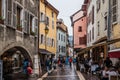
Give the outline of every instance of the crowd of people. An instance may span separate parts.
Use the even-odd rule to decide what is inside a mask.
[[[56,67],[59,67],[63,72],[64,70],[64,66],[69,64],[71,69],[72,65],[73,60],[72,57],[62,57],[54,58],[56,57],[50,58],[50,56],[48,56],[46,62],[46,66],[48,74],[50,74],[52,69],[56,69]]]
[[[116,76],[120,75],[120,58],[118,62],[117,61],[115,65],[113,65],[113,64],[109,57],[107,57],[106,60],[103,60],[102,58],[98,61],[100,62],[93,61],[93,59],[91,58],[86,58],[80,59],[79,65],[80,67],[80,71],[82,72],[86,72],[88,75],[90,73],[94,75],[95,74],[102,80],[110,80],[110,76]]]

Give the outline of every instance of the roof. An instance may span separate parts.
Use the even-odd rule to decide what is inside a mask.
[[[50,8],[58,15],[59,13],[59,11],[52,5],[46,0],[45,0],[45,4]]]

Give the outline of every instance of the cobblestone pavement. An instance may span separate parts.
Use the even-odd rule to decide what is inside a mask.
[[[84,76],[85,80],[101,80],[95,75],[83,73],[81,74]]]
[[[67,65],[68,66],[64,66],[64,70],[62,70],[59,68],[58,68],[50,73],[48,76],[43,78],[43,80],[80,80],[74,68],[73,67],[71,68]]]

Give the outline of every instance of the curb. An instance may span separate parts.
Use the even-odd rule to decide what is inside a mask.
[[[48,72],[46,72],[42,77],[37,79],[38,80],[43,80],[43,78],[48,76]],[[50,70],[51,73],[53,70]]]
[[[78,76],[80,80],[85,80],[85,79],[81,72],[80,71],[76,71]]]

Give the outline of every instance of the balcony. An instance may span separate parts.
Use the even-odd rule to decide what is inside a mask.
[[[17,30],[22,31],[22,26],[21,25],[17,25]]]

